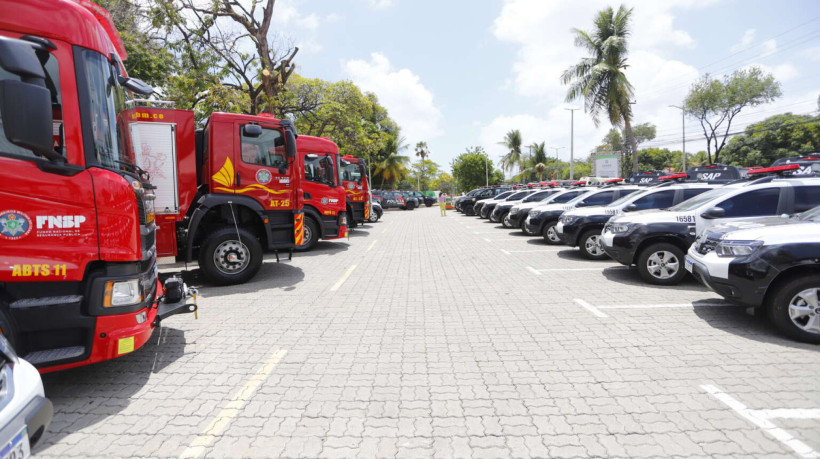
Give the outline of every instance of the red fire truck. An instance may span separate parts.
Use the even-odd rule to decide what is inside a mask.
[[[341,162],[336,144],[327,138],[300,135],[297,139],[297,155],[301,159],[303,172],[301,185],[304,197],[304,232],[303,243],[295,250],[304,251],[312,249],[320,238],[326,240],[342,238],[347,236],[346,194],[341,182]]]
[[[195,130],[193,111],[139,106],[126,110],[127,128],[138,166],[149,174],[156,188],[157,248],[158,256],[175,256],[177,260],[189,262],[196,258],[205,278],[216,285],[242,284],[252,278],[260,269],[264,250],[281,251],[289,251],[302,244],[303,230],[302,193],[300,188],[302,168],[296,157],[295,128],[289,120],[278,120],[267,114],[255,116],[214,112],[205,122],[204,129]],[[149,101],[135,101],[149,106]]]
[[[143,82],[126,76],[121,60],[128,57],[107,12],[89,1],[37,0],[18,1],[0,0],[0,201],[0,330],[21,355],[44,373],[112,359],[131,352],[145,344],[162,318],[178,313],[195,311],[196,305],[187,305],[179,283],[164,298],[176,297],[173,302],[157,300],[161,287],[157,275],[152,184],[135,166],[128,139],[121,130],[126,90],[149,95],[153,90]]]
[[[361,158],[356,158],[351,155],[345,155],[342,159],[342,182],[344,186],[347,197],[347,201],[348,223],[351,228],[355,228],[359,224],[363,224],[369,219],[370,207],[370,197],[369,184],[366,172],[365,160]]]

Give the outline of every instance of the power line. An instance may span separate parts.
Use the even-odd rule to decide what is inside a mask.
[[[774,131],[784,129],[788,129],[802,125],[809,124],[820,124],[820,119],[813,119],[815,120],[810,120],[781,125],[776,127],[755,129],[751,133],[754,134],[762,132]],[[657,142],[649,141],[641,145],[643,149],[669,145],[675,143],[681,143],[682,138],[679,138],[673,141],[656,143]],[[750,123],[741,130],[724,134],[728,137],[749,133],[745,128],[754,123]],[[686,138],[686,142],[694,141],[705,140],[703,135],[696,137]],[[720,133],[719,137],[723,137],[725,135]]]

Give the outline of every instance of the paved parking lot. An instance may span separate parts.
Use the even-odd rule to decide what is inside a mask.
[[[356,230],[348,242],[321,242],[317,250],[277,265],[272,255],[252,283],[228,288],[201,287],[199,320],[183,315],[171,318],[148,346],[118,360],[44,377],[47,394],[55,404],[55,418],[49,433],[35,452],[40,457],[246,457],[705,457],[817,457],[820,446],[820,348],[782,339],[767,323],[723,302],[692,281],[666,289],[641,284],[636,273],[613,262],[588,262],[567,247],[555,247],[476,218],[451,212],[443,219],[435,208],[386,212],[382,221]]]

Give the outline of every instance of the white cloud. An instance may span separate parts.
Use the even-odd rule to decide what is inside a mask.
[[[372,8],[377,9],[386,9],[394,5],[396,1],[392,0],[367,0],[367,2]]]
[[[408,69],[394,69],[386,55],[372,52],[370,61],[354,60],[343,62],[343,70],[362,90],[376,93],[381,104],[388,109],[390,115],[399,125],[409,144],[413,145],[418,141],[435,138],[443,134],[442,125],[443,114],[435,104],[433,93],[422,84],[419,77]]]
[[[771,73],[777,81],[781,83],[793,80],[800,76],[799,70],[792,63],[785,63],[771,66],[771,65],[756,63],[746,66],[746,68],[754,67],[758,67],[766,73]]]
[[[777,50],[777,42],[773,39],[763,41],[762,46],[763,49],[761,57],[765,57],[774,54]]]
[[[738,43],[730,47],[730,52],[737,52],[744,49],[750,45],[754,41],[756,34],[756,29],[750,29],[746,30]]]

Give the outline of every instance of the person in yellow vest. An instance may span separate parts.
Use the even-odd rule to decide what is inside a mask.
[[[446,197],[444,193],[445,192],[440,192],[438,198],[438,202],[440,209],[441,216],[446,216]]]

